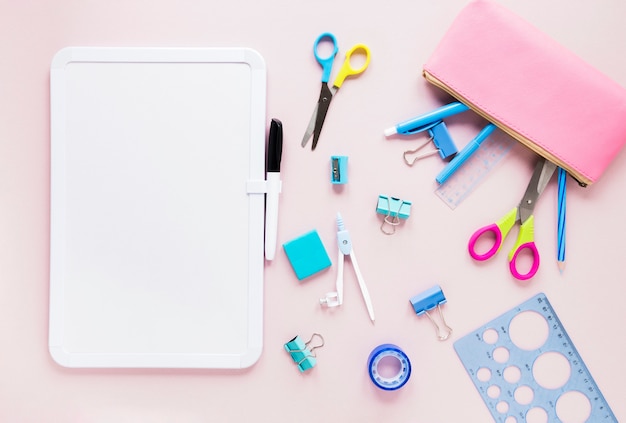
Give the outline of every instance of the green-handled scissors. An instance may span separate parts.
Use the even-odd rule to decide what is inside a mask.
[[[338,51],[338,45],[335,37],[332,33],[326,32],[318,36],[314,44],[313,50],[316,59],[323,69],[322,78],[322,85],[318,101],[313,112],[312,116],[301,143],[302,147],[305,147],[309,139],[313,136],[312,150],[316,149],[320,134],[329,106],[334,96],[343,83],[346,77],[357,75],[365,71],[370,62],[370,50],[365,44],[357,44],[348,50],[346,57],[331,87],[328,86],[333,63],[335,57]],[[331,41],[333,49],[332,53],[327,57],[320,57],[318,50],[319,43],[324,40]],[[364,54],[365,58],[365,63],[360,67],[356,69],[351,66],[351,57],[356,52],[360,52]]]

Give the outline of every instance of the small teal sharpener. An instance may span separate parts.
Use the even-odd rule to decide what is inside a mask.
[[[377,213],[385,216],[380,230],[387,235],[391,235],[395,233],[395,227],[400,224],[400,219],[406,219],[410,216],[411,210],[412,202],[393,197],[383,195],[379,195],[376,210]],[[385,230],[385,225],[390,225],[392,229],[391,231]]]
[[[331,266],[332,264],[330,259],[318,233],[315,229],[301,236],[283,244],[283,248],[298,279],[302,280],[319,272]]]
[[[331,184],[348,184],[348,175],[347,171],[348,161],[348,156],[331,156]]]
[[[285,350],[289,353],[292,359],[296,364],[300,372],[304,372],[314,367],[317,363],[315,349],[322,347],[324,344],[324,339],[320,334],[314,333],[309,341],[305,343],[299,335],[295,337],[284,345]],[[320,344],[310,347],[309,346],[315,337],[320,339]]]
[[[437,332],[438,339],[441,341],[448,339],[452,332],[452,329],[447,324],[440,307],[447,302],[446,298],[440,286],[437,285],[411,298],[410,302],[415,312],[419,316],[425,314],[432,322]],[[436,308],[437,308],[441,320],[447,333],[443,333],[440,328],[428,312]]]

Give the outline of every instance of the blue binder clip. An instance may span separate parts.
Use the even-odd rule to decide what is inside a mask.
[[[403,158],[406,164],[410,166],[414,165],[416,161],[425,157],[436,154],[438,153],[443,160],[445,160],[457,154],[458,150],[449,133],[447,127],[443,121],[438,121],[423,128],[428,131],[431,138],[413,150],[408,150],[403,153]],[[431,141],[435,144],[435,150],[429,150],[415,156],[410,160],[408,156],[416,153],[428,144]]]
[[[348,180],[347,166],[348,164],[348,156],[331,156],[331,184],[347,184]]]
[[[298,335],[284,345],[285,350],[290,354],[292,359],[297,365],[298,369],[302,372],[309,370],[315,366],[317,361],[314,350],[323,346],[324,344],[324,339],[320,334],[314,333],[309,341],[305,343]],[[321,344],[309,348],[309,346],[315,337],[319,337]]]
[[[400,219],[408,219],[410,215],[412,203],[410,201],[402,200],[398,198],[383,195],[379,195],[376,212],[385,216],[380,230],[387,235],[391,235],[395,233],[395,229],[400,223]],[[392,230],[388,232],[385,228],[385,225],[391,225]]]
[[[439,341],[443,341],[449,338],[452,333],[452,329],[446,322],[441,309],[441,305],[445,304],[447,301],[443,292],[440,286],[437,285],[411,298],[410,301],[415,311],[418,316],[424,314],[428,317],[435,327]],[[447,333],[442,333],[441,329],[430,315],[428,312],[432,310],[437,307],[440,318]]]
[[[425,143],[414,150],[409,150],[404,153],[403,157],[407,165],[411,166],[419,159],[434,154],[439,153],[440,157],[444,160],[456,154],[458,151],[443,121],[447,117],[469,110],[469,107],[459,102],[454,102],[436,109],[429,112],[403,122],[385,130],[385,136],[389,137],[396,134],[403,135],[410,135],[428,130],[431,138]],[[431,139],[437,148],[433,151],[425,152],[417,156],[410,162],[406,155],[415,153],[427,144]]]

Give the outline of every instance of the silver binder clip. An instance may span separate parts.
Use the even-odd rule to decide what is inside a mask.
[[[437,154],[440,151],[432,149],[425,151],[420,154],[416,154],[423,148],[427,145],[434,139],[431,137],[416,148],[411,150],[407,150],[403,152],[403,159],[408,166],[412,166],[419,160],[426,157]],[[411,160],[408,156],[412,156]]]

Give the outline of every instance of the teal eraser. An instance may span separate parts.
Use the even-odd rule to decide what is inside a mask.
[[[332,264],[325,248],[316,230],[313,230],[301,236],[283,244],[283,248],[298,279],[302,280],[331,266]]]

